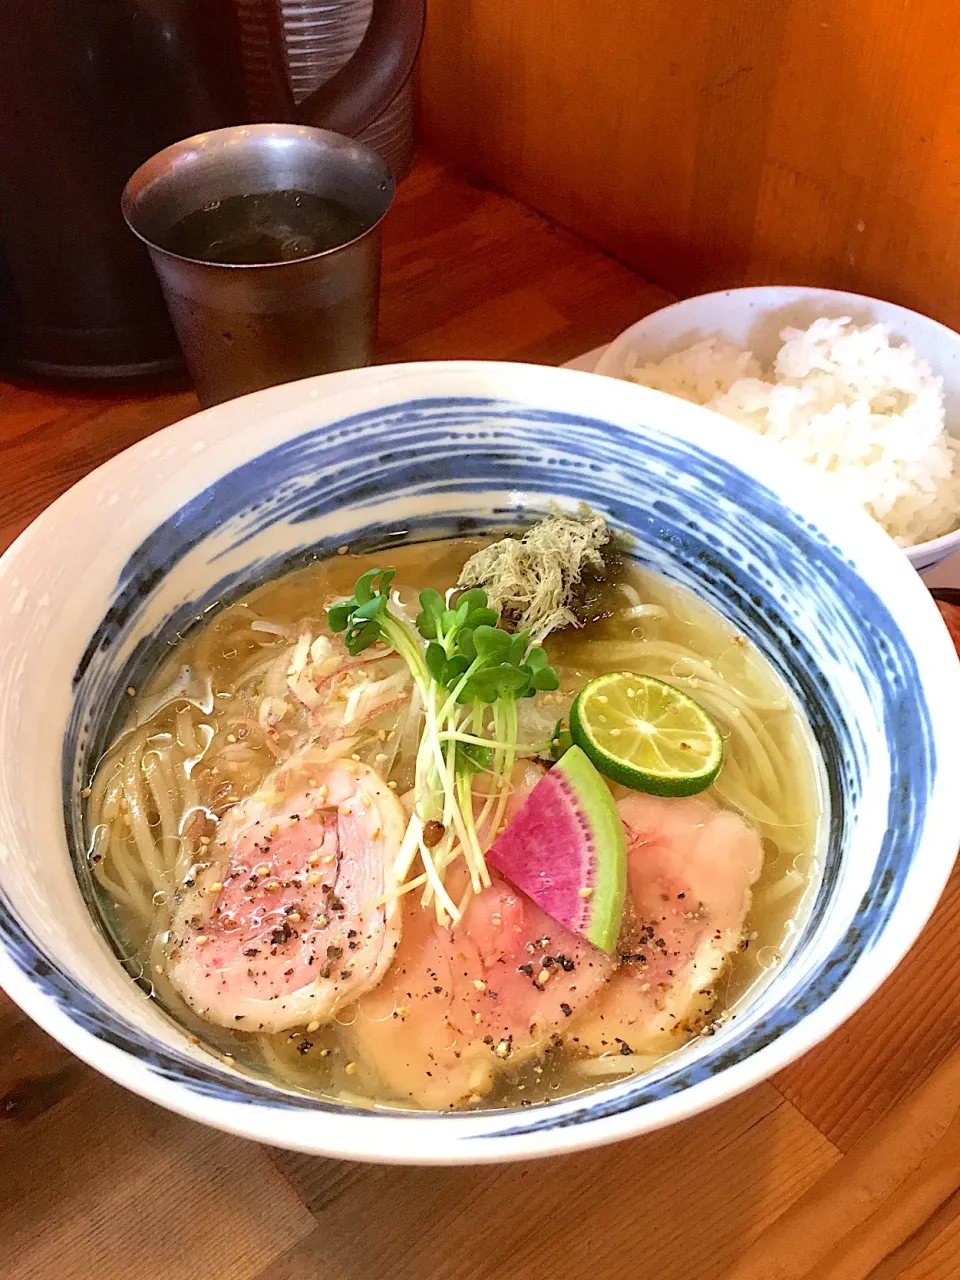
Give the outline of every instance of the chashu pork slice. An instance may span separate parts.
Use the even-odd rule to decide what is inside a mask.
[[[403,937],[394,962],[382,983],[360,1000],[350,1028],[358,1057],[374,1069],[384,1089],[396,1098],[423,1108],[445,1110],[476,1102],[493,1089],[499,1077],[558,1045],[561,1033],[580,1010],[588,1006],[613,973],[615,961],[547,916],[537,905],[493,871],[491,886],[472,896],[461,920],[452,928],[443,928],[412,892],[405,898]],[[528,763],[517,767],[506,818],[514,815],[543,774],[539,767]],[[463,867],[448,873],[447,885],[456,900],[467,887],[468,878]]]
[[[592,1056],[645,1054],[659,1055],[677,1047],[707,1023],[718,1000],[718,986],[728,962],[742,942],[744,925],[752,900],[752,887],[762,869],[763,853],[758,833],[735,813],[721,810],[703,798],[666,799],[634,793],[617,804],[626,833],[628,866],[628,907],[618,947],[620,966],[613,978],[569,1025],[567,1040],[576,1051]]]
[[[401,914],[395,898],[382,902],[393,887],[392,868],[408,821],[401,804],[374,769],[353,760],[331,759],[314,745],[269,774],[260,789],[227,812],[205,854],[206,861],[193,870],[182,888],[172,932],[169,974],[176,989],[201,1018],[237,1030],[273,1032],[331,1018],[335,1011],[376,986],[389,968],[400,942]]]

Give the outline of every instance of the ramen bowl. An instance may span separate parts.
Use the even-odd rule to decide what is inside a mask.
[[[960,702],[960,668],[938,612],[906,559],[864,514],[836,510],[767,443],[676,399],[586,373],[493,363],[443,363],[358,370],[278,387],[208,410],[150,437],[91,474],[49,508],[0,561],[0,983],[31,1017],[79,1057],[128,1088],[188,1117],[256,1140],[315,1154],[369,1161],[454,1164],[543,1156],[618,1140],[686,1118],[757,1083],[827,1036],[878,988],[922,929],[947,878],[960,836],[960,815],[952,793],[960,763],[954,713]],[[583,500],[606,517],[642,564],[695,591],[757,645],[804,707],[823,758],[829,809],[819,886],[802,929],[771,980],[736,1017],[642,1075],[530,1108],[448,1114],[376,1111],[291,1091],[237,1070],[191,1039],[125,971],[99,923],[81,829],[82,790],[132,687],[138,688],[174,640],[219,603],[236,598],[309,552],[373,547],[528,522],[557,504],[573,509]]]

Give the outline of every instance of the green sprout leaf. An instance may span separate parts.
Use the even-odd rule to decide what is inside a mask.
[[[447,659],[443,645],[436,641],[432,641],[427,645],[425,656],[426,666],[433,680],[443,684],[443,672]]]
[[[428,640],[437,639],[437,623],[445,608],[444,598],[435,590],[431,588],[421,592],[419,596],[421,611],[416,618],[416,626],[421,635]]]
[[[557,721],[551,736],[551,756],[554,761],[558,761],[573,744],[572,737],[562,718]]]
[[[491,769],[493,761],[493,750],[489,747],[484,747],[477,744],[458,742],[456,748],[456,765],[458,770],[463,770],[471,774]]]
[[[532,686],[535,692],[546,691],[554,691],[560,688],[560,682],[555,671],[550,667],[546,667],[533,673],[532,682]]]
[[[334,633],[345,633],[345,644],[349,653],[355,656],[384,636],[383,622],[388,616],[389,593],[395,574],[395,570],[374,568],[361,575],[355,583],[353,595],[350,600],[333,605],[327,612],[328,625]]]

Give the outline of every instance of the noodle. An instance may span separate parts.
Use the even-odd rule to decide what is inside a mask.
[[[89,856],[96,881],[117,909],[153,994],[178,1020],[241,1067],[262,1072],[293,1088],[324,1092],[366,1107],[380,1101],[374,1072],[349,1031],[355,1006],[311,1038],[306,1058],[300,1033],[257,1034],[221,1031],[195,1017],[167,978],[167,942],[179,889],[230,804],[257,789],[265,775],[319,732],[287,683],[326,632],[316,620],[331,600],[348,596],[358,572],[356,556],[318,563],[260,588],[245,602],[204,618],[136,698],[129,721],[95,770],[86,809]],[[653,575],[633,570],[609,589],[607,613],[589,628],[560,631],[547,640],[548,658],[560,676],[561,691],[534,702],[493,707],[515,740],[533,744],[550,739],[556,719],[567,716],[573,694],[592,676],[625,668],[654,675],[687,690],[715,718],[725,739],[725,764],[710,794],[718,804],[743,814],[764,840],[766,858],[748,924],[757,944],[734,958],[724,976],[728,1001],[740,1000],[764,974],[756,956],[780,954],[811,896],[821,815],[820,790],[810,734],[796,704],[770,667],[709,608]],[[330,742],[330,753],[360,758],[384,774],[409,809],[425,787],[415,774],[423,711],[416,691],[367,718],[361,709],[371,682],[361,669],[342,676],[334,693],[360,717]],[[463,832],[459,851],[451,838],[429,851],[419,838],[403,840],[393,872],[402,879],[419,857],[424,869],[398,891],[415,892],[436,918],[457,917],[490,880],[485,861],[473,855]],[[628,1061],[618,1053],[517,1072],[487,1100],[490,1105],[516,1105],[516,1082],[530,1101],[648,1069],[663,1057],[639,1053]],[[470,552],[467,543],[391,549],[404,589],[432,586],[444,594]],[[510,787],[501,787],[482,798],[475,789],[477,830],[499,830],[504,820]],[[441,873],[464,851],[472,878],[456,902],[445,889]],[[452,774],[456,742],[439,738],[434,727],[430,744],[440,774]],[[509,773],[513,755],[499,748],[497,765]],[[443,824],[450,830],[457,814],[448,805]]]

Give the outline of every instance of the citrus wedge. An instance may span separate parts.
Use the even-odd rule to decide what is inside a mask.
[[[675,797],[695,795],[710,786],[718,775],[723,760],[723,742],[717,726],[697,702],[676,687],[649,676],[625,672],[603,675],[589,682],[576,697],[570,713],[570,730],[573,740],[603,775],[632,789],[661,796]]]

